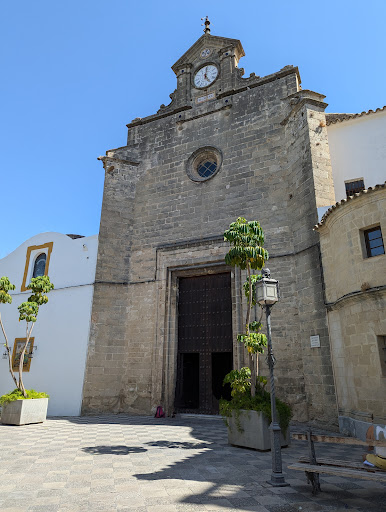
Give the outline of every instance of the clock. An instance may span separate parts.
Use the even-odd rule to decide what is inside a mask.
[[[218,69],[214,64],[209,64],[202,67],[198,70],[194,76],[194,83],[195,87],[200,88],[204,88],[210,86],[216,79],[218,75]]]

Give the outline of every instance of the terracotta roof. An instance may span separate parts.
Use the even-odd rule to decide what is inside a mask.
[[[351,119],[356,118],[386,110],[386,106],[385,106],[381,108],[378,108],[374,111],[370,109],[370,110],[355,114],[343,113],[326,113],[326,121],[327,125],[336,124],[334,123],[340,122]]]
[[[328,216],[334,211],[338,208],[351,201],[356,199],[356,198],[361,196],[386,187],[386,180],[383,184],[379,184],[364,190],[338,202],[334,205],[329,208],[323,216],[319,223],[314,226],[314,230],[318,230],[325,222]]]

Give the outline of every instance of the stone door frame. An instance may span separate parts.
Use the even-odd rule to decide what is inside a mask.
[[[177,372],[178,334],[178,318],[177,314],[178,294],[178,278],[203,275],[229,271],[231,275],[233,360],[233,367],[238,368],[244,363],[244,354],[241,346],[237,343],[236,334],[242,330],[242,312],[241,295],[235,291],[240,289],[241,273],[233,268],[226,265],[224,259],[228,247],[223,241],[201,240],[196,242],[184,243],[157,248],[157,259],[156,280],[157,288],[156,337],[153,354],[152,373],[152,403],[153,407],[160,404],[164,407],[166,414],[171,415],[174,410],[175,389]]]

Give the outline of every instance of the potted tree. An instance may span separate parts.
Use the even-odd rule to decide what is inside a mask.
[[[16,376],[13,367],[11,352],[3,323],[0,314],[0,325],[5,341],[4,345],[6,350],[11,377],[16,387],[13,391],[0,397],[0,405],[2,406],[1,421],[4,424],[20,425],[45,421],[46,417],[49,397],[46,393],[33,390],[26,390],[23,380],[23,369],[25,362],[25,357],[30,356],[26,351],[30,341],[33,328],[36,322],[40,307],[48,302],[48,298],[46,294],[54,288],[48,276],[40,276],[32,279],[27,289],[31,289],[32,293],[28,300],[18,306],[19,316],[19,321],[26,321],[26,337],[20,351],[18,367],[18,379]],[[8,291],[14,290],[15,286],[11,283],[8,277],[2,277],[0,280],[0,303],[5,304],[12,304],[12,297]]]
[[[252,307],[256,305],[256,283],[262,278],[261,274],[253,274],[255,270],[261,271],[269,256],[267,251],[264,247],[264,233],[258,221],[247,221],[244,217],[239,217],[224,234],[224,239],[230,243],[231,247],[224,260],[227,264],[247,271],[247,280],[243,285],[244,293],[247,300],[245,327],[245,332],[236,337],[246,347],[249,358],[249,366],[234,370],[227,374],[224,380],[224,384],[229,383],[231,387],[231,400],[220,400],[220,411],[223,416],[228,427],[228,439],[231,444],[262,450],[267,450],[271,448],[270,437],[268,428],[271,415],[271,409],[270,394],[264,389],[267,381],[264,377],[257,377],[258,359],[258,354],[263,353],[267,343],[267,337],[260,331],[262,326],[261,319],[250,322]],[[283,433],[282,440],[282,446],[289,445],[289,433],[288,428],[291,415],[291,408],[280,400],[276,400],[279,422]]]

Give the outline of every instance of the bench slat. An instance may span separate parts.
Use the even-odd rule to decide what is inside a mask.
[[[311,439],[315,442],[321,442],[337,444],[359,445],[364,446],[381,446],[386,447],[386,441],[374,441],[376,440],[368,441],[364,441],[354,438],[349,438],[343,437],[322,435],[318,435],[312,434]],[[300,440],[307,441],[307,435],[302,433],[292,433],[291,437],[296,440]]]
[[[349,468],[354,469],[360,469],[360,470],[364,469],[371,472],[384,472],[380,468],[367,466],[366,467],[360,462],[345,460],[338,460],[327,458],[317,458],[317,464],[333,466]],[[306,464],[309,464],[310,460],[309,457],[304,456],[299,458],[298,462]]]
[[[337,475],[337,476],[378,481],[386,483],[386,472],[372,472],[364,468],[358,469],[349,469],[340,467],[324,465],[326,466],[303,464],[305,463],[295,463],[287,466],[289,470],[290,469],[316,473]]]

